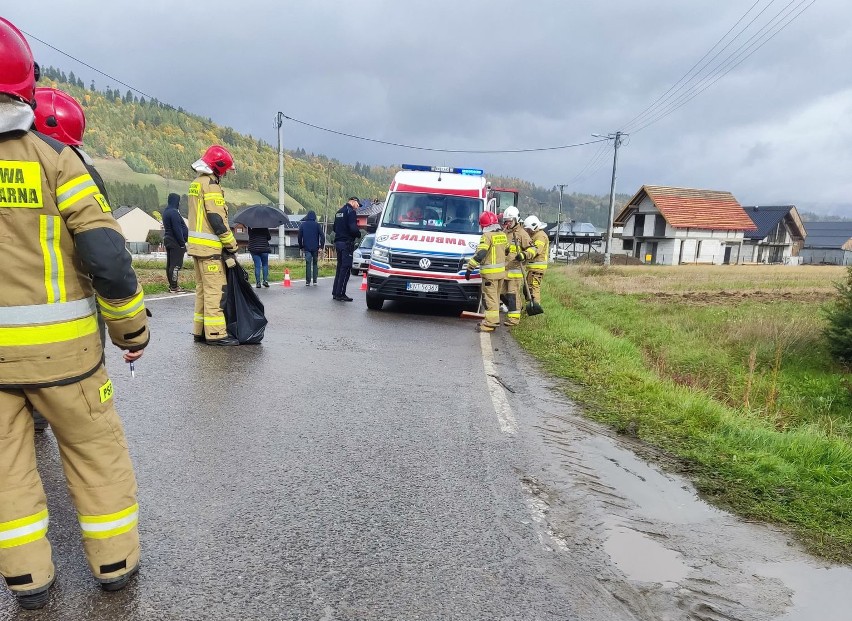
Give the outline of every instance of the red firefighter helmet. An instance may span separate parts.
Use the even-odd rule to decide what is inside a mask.
[[[227,149],[219,145],[214,145],[209,147],[201,159],[213,170],[215,174],[221,177],[225,175],[227,171],[234,169],[234,161],[232,156]]]
[[[479,217],[479,221],[480,227],[484,228],[498,223],[499,221],[497,216],[495,213],[488,211],[484,211]]]
[[[34,96],[36,76],[34,60],[29,45],[20,31],[10,22],[4,18],[0,17],[0,92],[20,99],[28,103],[32,103]]]
[[[63,91],[52,88],[37,88],[35,92],[35,124],[38,131],[54,138],[67,145],[82,146],[86,123],[84,111],[78,102],[72,97]]]

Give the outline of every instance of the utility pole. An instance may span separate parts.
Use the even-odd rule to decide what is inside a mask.
[[[283,211],[284,209],[284,179],[283,175],[284,171],[283,129],[283,113],[279,111],[276,117],[278,144],[278,208]]]
[[[324,216],[324,235],[327,239],[329,233],[328,228],[329,205],[330,195],[330,175],[333,164],[332,164],[331,160],[328,160],[327,165],[327,175],[326,198]],[[323,251],[324,254],[324,248]]]
[[[611,263],[611,250],[615,195],[617,172],[618,151],[621,144],[624,133],[618,130],[615,134],[611,134],[604,136],[597,134],[593,134],[593,137],[606,138],[614,141],[614,156],[610,195],[610,200],[607,229],[606,242],[604,256],[604,266],[609,266]]]
[[[560,193],[559,197],[558,210],[557,223],[556,228],[555,241],[554,262],[558,262],[558,256],[560,233],[562,215],[563,201],[563,193],[565,184],[558,185]]]

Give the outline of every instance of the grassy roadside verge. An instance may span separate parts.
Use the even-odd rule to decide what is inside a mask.
[[[165,271],[166,266],[165,261],[157,260],[134,260],[133,265],[134,269],[146,295],[166,293],[168,289],[168,284]],[[284,270],[289,268],[291,280],[305,279],[305,264],[303,260],[297,261],[270,261],[269,268],[270,283],[283,281],[284,275]],[[186,260],[179,276],[179,283],[182,288],[190,290],[195,290],[194,266],[191,260]],[[335,275],[335,263],[331,261],[319,261],[320,277]],[[250,280],[254,284],[254,265],[250,262],[240,262],[249,274]]]
[[[544,283],[544,315],[526,319],[512,333],[552,374],[566,379],[570,396],[585,406],[586,414],[674,456],[704,497],[743,516],[790,526],[810,550],[833,561],[852,562],[852,393],[849,375],[831,364],[821,337],[823,321],[820,306],[832,296],[832,282],[842,280],[843,269],[802,268],[706,267],[681,266],[672,270],[650,267],[600,269],[576,267],[552,269]]]

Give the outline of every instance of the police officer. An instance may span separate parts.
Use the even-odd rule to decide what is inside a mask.
[[[507,237],[500,227],[498,217],[495,213],[486,211],[479,216],[479,223],[483,230],[475,255],[469,259],[465,273],[465,279],[469,280],[472,271],[478,269],[482,280],[481,287],[482,295],[485,308],[485,317],[477,326],[478,331],[487,332],[492,332],[499,326],[500,320],[499,316],[500,294],[506,274],[505,265],[507,242]]]
[[[140,556],[135,478],[122,427],[114,406],[112,384],[105,370],[95,308],[100,306],[113,344],[125,350],[124,359],[130,363],[140,357],[149,340],[144,300],[118,225],[107,209],[95,182],[72,149],[55,140],[32,132],[35,83],[33,56],[23,35],[8,21],[0,17],[0,215],[4,221],[0,236],[0,280],[5,284],[0,303],[0,479],[0,574],[23,608],[36,609],[45,605],[54,576],[51,548],[47,539],[48,515],[46,499],[36,467],[31,410],[34,406],[49,420],[59,446],[70,494],[76,508],[90,569],[106,591],[122,589],[138,568]]]
[[[502,218],[503,228],[507,236],[507,251],[506,278],[503,289],[505,302],[508,309],[504,326],[514,326],[519,324],[521,315],[520,293],[524,277],[522,263],[531,259],[536,256],[536,250],[530,238],[519,221],[519,210],[513,206],[509,206],[504,212]]]
[[[346,295],[346,289],[352,265],[355,240],[361,237],[361,232],[357,226],[356,209],[362,205],[357,197],[350,197],[344,205],[336,212],[333,227],[333,231],[335,235],[335,247],[337,258],[336,272],[332,292],[333,300],[350,302],[354,299]]]
[[[531,239],[536,250],[536,255],[527,265],[527,284],[532,298],[531,302],[540,303],[541,297],[541,284],[546,270],[548,266],[549,248],[549,238],[544,230],[544,225],[536,215],[530,215],[524,221],[524,227]]]
[[[224,312],[227,284],[225,269],[236,265],[237,242],[228,224],[228,211],[220,184],[221,178],[234,167],[233,156],[223,147],[214,144],[192,166],[199,176],[189,185],[188,195],[189,209],[188,215],[189,225],[187,249],[195,264],[196,293],[193,335],[196,342],[205,342],[209,345],[228,346],[240,345],[236,338],[228,336]]]

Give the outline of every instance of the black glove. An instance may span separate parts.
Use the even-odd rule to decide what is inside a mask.
[[[468,280],[469,282],[471,275],[471,270],[467,269],[465,271],[465,280]]]
[[[520,262],[523,262],[524,260],[524,256],[522,253],[518,253],[515,257],[516,260]]]

